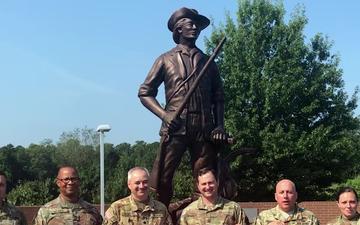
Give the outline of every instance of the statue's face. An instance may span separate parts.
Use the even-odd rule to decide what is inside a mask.
[[[186,17],[182,23],[182,26],[180,27],[178,31],[181,37],[185,39],[197,39],[201,31],[199,28],[199,26],[191,19],[187,18]]]

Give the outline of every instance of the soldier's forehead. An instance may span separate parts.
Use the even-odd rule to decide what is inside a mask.
[[[138,171],[134,171],[132,174],[131,178],[134,180],[147,180],[148,178],[148,176],[146,172],[142,170],[136,170]]]
[[[296,188],[294,183],[288,180],[282,180],[284,181],[280,181],[276,186],[276,191],[289,190],[297,191],[296,190]]]
[[[135,182],[142,181],[147,181],[148,179],[148,177],[134,177],[131,179]]]
[[[63,167],[65,168],[61,168],[58,173],[59,176],[63,176],[71,174],[69,175],[76,175],[76,176],[78,175],[76,170],[74,168],[68,167]]]

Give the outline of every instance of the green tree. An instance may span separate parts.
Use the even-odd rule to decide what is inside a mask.
[[[8,194],[9,201],[16,205],[22,205],[26,206],[37,205],[42,205],[47,202],[55,198],[58,193],[52,178],[48,178],[44,180],[30,181],[26,181],[19,184]]]
[[[45,143],[40,145],[32,144],[25,150],[28,163],[27,169],[29,176],[24,178],[27,180],[44,180],[47,178],[52,178],[56,177],[57,169],[57,165],[55,161],[56,147],[55,145]]]
[[[272,200],[274,183],[281,178],[286,177],[295,181],[303,199],[321,199],[323,190],[332,183],[341,181],[358,172],[353,170],[359,159],[359,154],[356,148],[359,138],[359,118],[354,117],[354,110],[357,105],[357,89],[349,99],[345,92],[342,77],[342,71],[339,67],[339,57],[330,52],[332,46],[327,37],[317,33],[306,45],[303,31],[307,21],[303,8],[298,7],[286,24],[284,17],[285,11],[282,3],[265,0],[240,0],[235,22],[228,14],[225,24],[216,27],[207,43],[208,51],[214,48],[224,34],[228,39],[218,60],[220,72],[224,75],[226,128],[237,140],[236,148],[240,146],[252,146],[262,150],[258,156],[239,157],[231,165],[240,189],[239,200]]]
[[[24,147],[20,146],[14,147],[14,146],[10,144],[0,148],[0,170],[4,171],[7,175],[8,179],[7,180],[8,185],[7,188],[9,192],[17,183],[18,183],[30,177],[30,171],[28,170],[29,164],[27,155],[26,150]]]
[[[327,195],[328,199],[336,200],[336,194],[341,187],[343,187],[348,186],[354,188],[358,193],[360,190],[360,175],[359,175],[355,177],[347,180],[341,183],[337,183],[332,185],[328,188],[327,189],[325,193]]]
[[[77,128],[72,131],[68,132],[63,132],[60,137],[59,139],[59,143],[65,143],[69,140],[75,140],[79,142],[80,142],[81,145],[92,146],[95,148],[95,147],[99,145],[99,136],[95,130],[96,129],[92,129],[85,127],[83,128]]]
[[[134,166],[133,160],[131,154],[131,145],[127,143],[123,143],[118,145],[114,149],[114,153],[110,154],[107,154],[107,157],[105,157],[106,162],[112,160],[108,157],[114,154],[116,155],[118,159],[116,163],[111,167],[107,167],[105,171],[106,176],[105,179],[105,200],[108,204],[114,201],[127,195],[128,194],[127,187],[127,171]]]

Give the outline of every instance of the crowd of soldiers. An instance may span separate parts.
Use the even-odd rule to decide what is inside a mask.
[[[218,182],[213,170],[205,168],[198,171],[196,182],[200,197],[183,209],[179,220],[173,221],[165,205],[149,196],[149,173],[147,169],[142,167],[135,167],[128,171],[128,188],[132,194],[111,204],[103,218],[93,205],[81,199],[80,194],[80,178],[75,167],[64,166],[59,169],[56,181],[60,193],[58,197],[42,206],[38,211],[32,222],[35,225],[46,225],[73,224],[86,225],[91,224],[98,225],[102,224],[107,225],[133,224],[164,225],[178,224],[182,225],[201,224],[232,224],[249,225],[249,221],[243,210],[238,203],[224,198],[218,194]],[[293,225],[297,224],[308,225],[318,225],[319,221],[312,212],[300,207],[297,203],[297,193],[295,185],[291,180],[283,179],[278,182],[275,189],[275,199],[277,203],[276,207],[261,212],[254,220],[253,225]],[[327,224],[330,225],[360,225],[360,215],[357,211],[358,199],[356,191],[350,187],[346,187],[339,190],[336,197],[337,204],[342,214]],[[27,223],[23,213],[6,200],[6,183],[7,177],[4,172],[0,171],[0,225],[26,225]]]

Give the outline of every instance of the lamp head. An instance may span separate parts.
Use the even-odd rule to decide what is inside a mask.
[[[106,124],[102,124],[98,126],[96,130],[98,132],[109,132],[111,129],[110,125]]]

